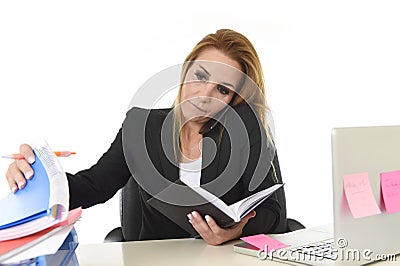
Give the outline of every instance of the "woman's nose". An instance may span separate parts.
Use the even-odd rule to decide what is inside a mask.
[[[204,84],[204,86],[201,91],[200,95],[205,97],[204,98],[205,102],[207,100],[209,101],[212,96],[213,98],[213,95],[215,91],[216,84],[215,84],[211,82],[208,82]]]

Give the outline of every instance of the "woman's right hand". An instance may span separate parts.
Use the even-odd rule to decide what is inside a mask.
[[[11,163],[6,173],[6,178],[8,182],[11,191],[14,193],[18,191],[18,189],[23,189],[26,184],[26,179],[32,179],[34,172],[30,165],[35,161],[35,157],[32,147],[27,144],[22,144],[19,149],[20,153],[24,156],[24,159],[18,159]]]

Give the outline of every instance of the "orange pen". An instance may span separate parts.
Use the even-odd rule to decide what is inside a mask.
[[[54,151],[54,154],[58,157],[68,157],[68,156],[76,154],[76,152],[66,151]],[[2,156],[2,158],[13,159],[24,159],[24,156],[22,154],[18,153],[16,154],[11,154]]]

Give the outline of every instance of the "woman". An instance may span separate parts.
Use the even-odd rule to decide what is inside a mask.
[[[132,191],[137,198],[141,219],[139,239],[156,239],[190,237],[189,233],[148,204],[148,200],[170,185],[180,181],[188,186],[201,186],[222,199],[226,204],[231,204],[255,192],[282,182],[278,162],[271,135],[265,121],[267,110],[261,65],[255,49],[247,38],[233,30],[219,30],[214,34],[206,35],[194,48],[185,60],[182,70],[180,89],[173,108],[148,110],[133,107],[128,112],[122,128],[109,149],[93,167],[73,175],[67,173],[70,191],[70,208],[81,206],[86,208],[108,200],[127,183],[128,179],[133,175],[139,187],[137,191]],[[193,227],[208,244],[215,245],[246,235],[261,233],[282,232],[286,230],[286,211],[284,191],[280,189],[238,223],[228,228],[220,228],[210,216],[203,217],[195,211],[188,213],[187,218]],[[25,186],[26,178],[32,178],[33,172],[29,164],[35,160],[31,147],[25,144],[19,148],[27,160],[18,160],[11,164],[6,175],[11,190],[15,192]],[[176,196],[177,201],[183,200]]]

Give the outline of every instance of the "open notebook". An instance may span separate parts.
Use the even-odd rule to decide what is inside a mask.
[[[177,224],[193,236],[197,237],[198,233],[188,221],[187,214],[193,211],[197,211],[201,216],[210,215],[220,227],[225,228],[232,226],[270,197],[274,192],[283,186],[283,184],[276,184],[268,188],[253,194],[229,206],[219,198],[201,187],[189,187],[178,179],[174,184],[169,186],[146,202]]]
[[[57,158],[51,150],[49,146],[45,142],[33,147],[35,155],[35,161],[31,166],[34,171],[34,175],[31,180],[27,180],[25,188],[14,193],[9,194],[0,200],[0,241],[12,239],[35,233],[65,220],[68,214],[69,204],[69,192],[67,178]]]

